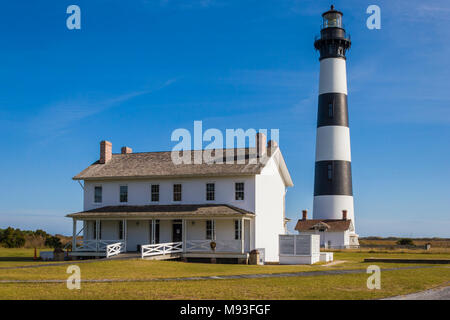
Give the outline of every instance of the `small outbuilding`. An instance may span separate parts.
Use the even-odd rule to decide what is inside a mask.
[[[320,247],[325,248],[336,249],[355,248],[359,247],[358,236],[354,233],[355,229],[352,220],[347,218],[347,214],[346,210],[343,210],[343,215],[342,219],[307,219],[307,211],[303,209],[303,215],[301,221],[299,219],[295,228],[301,235],[320,235]]]

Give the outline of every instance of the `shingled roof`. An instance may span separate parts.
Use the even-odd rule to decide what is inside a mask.
[[[206,176],[249,175],[259,174],[264,165],[260,160],[256,161],[256,148],[243,148],[239,149],[234,149],[234,160],[226,159],[227,149],[215,151],[217,156],[213,155],[215,162],[196,164],[192,160],[190,164],[174,164],[171,157],[171,151],[117,154],[112,154],[112,158],[107,163],[101,164],[98,160],[72,178],[75,180],[86,180],[128,178],[155,178],[168,176],[173,177]],[[190,159],[194,159],[194,153],[203,151],[192,151]],[[222,158],[222,163],[216,163],[219,158]],[[271,154],[270,147],[267,154]]]
[[[247,215],[255,215],[252,212],[226,204],[191,204],[187,205],[153,205],[131,206],[108,206],[66,215],[66,217],[79,218],[100,218],[104,217],[113,218],[141,218],[164,217],[219,217],[241,217]]]
[[[328,232],[340,231],[344,231],[349,230],[351,224],[351,220],[335,219],[308,219],[306,220],[298,220],[296,227],[295,225],[295,230],[300,231],[311,231],[315,229],[315,226],[326,226]]]

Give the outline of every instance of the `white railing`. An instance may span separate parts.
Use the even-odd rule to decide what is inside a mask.
[[[186,240],[186,251],[213,251],[211,247],[211,242],[215,242],[216,246],[214,251],[219,252],[241,252],[241,240],[214,240],[216,241],[208,240]]]
[[[93,239],[95,240],[81,240],[77,241],[76,248],[74,248],[74,251],[92,251],[96,252],[101,251],[107,251],[107,246],[109,245],[118,243],[121,240],[97,240]]]
[[[97,251],[97,240],[78,240],[76,244],[76,248],[73,248],[73,251]]]
[[[125,251],[125,246],[124,242],[119,242],[111,244],[110,244],[106,246],[106,257],[109,258],[109,257],[117,255]]]
[[[142,245],[141,248],[141,256],[142,258],[150,256],[160,255],[164,255],[166,254],[182,252],[183,250],[183,242],[173,242],[169,243],[164,243],[156,244]]]

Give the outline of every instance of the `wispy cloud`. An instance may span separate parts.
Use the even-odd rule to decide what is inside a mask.
[[[29,128],[34,134],[41,133],[48,138],[53,138],[64,134],[69,130],[70,126],[86,118],[100,113],[140,96],[147,95],[162,89],[172,84],[179,79],[174,78],[166,81],[156,88],[130,92],[109,98],[103,99],[75,98],[57,102],[45,107],[39,115],[31,120]]]

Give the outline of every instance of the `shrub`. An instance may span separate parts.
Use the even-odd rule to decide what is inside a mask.
[[[25,238],[24,234],[19,230],[21,229],[14,229],[10,227],[6,228],[8,229],[1,230],[0,235],[0,243],[5,246],[9,248],[16,248],[23,247],[25,243]]]
[[[399,239],[397,242],[398,245],[414,245],[414,243],[412,239],[406,238],[401,238],[403,239]]]
[[[62,244],[59,238],[55,236],[48,236],[45,240],[45,246],[50,247],[55,249],[63,247],[62,246]]]

